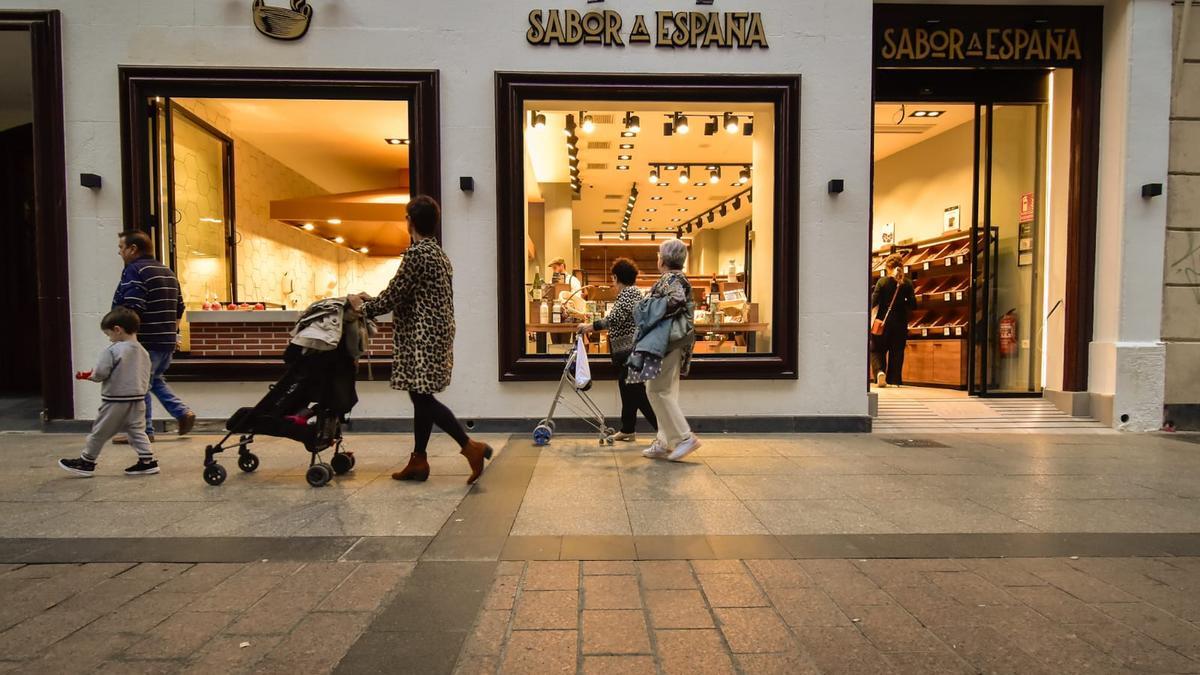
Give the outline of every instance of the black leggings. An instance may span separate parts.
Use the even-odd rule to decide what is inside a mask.
[[[409,395],[414,407],[414,453],[425,456],[434,423],[448,434],[462,447],[468,443],[469,438],[465,430],[452,411],[430,394],[418,393],[409,391]]]
[[[631,353],[626,352],[613,355],[613,362],[617,372],[617,379],[622,406],[621,421],[621,433],[631,433],[635,431],[637,414],[640,410],[653,429],[657,430],[657,419],[647,397],[644,383],[626,383],[626,363]]]

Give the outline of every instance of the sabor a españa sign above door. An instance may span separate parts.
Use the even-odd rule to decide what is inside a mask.
[[[592,44],[613,47],[640,44],[668,48],[768,48],[767,38],[760,12],[685,12],[657,11],[649,19],[643,14],[636,14],[628,25],[620,12],[613,10],[597,10],[584,13],[571,9],[534,9],[528,15],[527,42],[538,46]]]

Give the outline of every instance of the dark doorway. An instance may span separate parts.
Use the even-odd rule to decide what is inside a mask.
[[[35,260],[29,253],[35,249],[33,124],[27,123],[0,131],[0,224],[0,250],[4,251],[4,262],[0,276],[5,292],[0,295],[0,315],[21,318],[12,325],[21,325],[21,330],[4,330],[0,339],[0,396],[41,396],[39,311],[37,300],[37,272]]]

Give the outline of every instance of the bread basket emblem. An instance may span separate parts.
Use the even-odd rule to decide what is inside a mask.
[[[264,0],[254,0],[252,10],[254,24],[261,33],[269,37],[282,40],[295,40],[304,36],[308,30],[310,24],[313,11],[307,0],[290,0],[290,8],[272,6],[265,4]]]

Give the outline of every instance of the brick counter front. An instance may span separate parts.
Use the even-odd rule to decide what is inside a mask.
[[[295,319],[279,320],[270,320],[275,317],[255,316],[252,320],[240,321],[232,314],[253,314],[250,312],[230,312],[219,321],[206,321],[202,319],[189,317],[191,357],[219,357],[280,358],[289,343],[291,330]],[[368,351],[369,356],[391,357],[393,333],[391,320],[378,321],[379,332],[371,339]],[[253,313],[262,315],[263,311]]]

